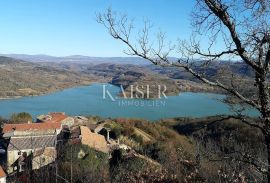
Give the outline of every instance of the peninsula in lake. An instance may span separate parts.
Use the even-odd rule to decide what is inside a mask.
[[[220,89],[203,84],[182,69],[172,68],[164,68],[157,66],[150,65],[147,60],[134,57],[110,57],[106,58],[100,57],[73,56],[67,57],[56,57],[44,55],[10,55],[0,56],[0,71],[1,81],[0,98],[11,98],[23,96],[31,96],[40,95],[57,91],[68,88],[96,83],[110,83],[118,86],[122,85],[129,96],[131,91],[131,85],[144,86],[141,90],[145,92],[146,86],[150,85],[150,98],[157,98],[158,93],[157,89],[157,85],[166,86],[166,95],[171,96],[176,95],[180,92],[190,91],[195,92],[200,92],[223,93]],[[194,70],[199,70],[209,75],[214,79],[218,77],[225,82],[230,82],[230,72],[239,73],[235,79],[242,80],[237,87],[242,88],[253,82],[250,77],[252,76],[252,72],[240,62],[222,62],[215,63],[205,69],[198,66],[194,66]],[[244,90],[246,95],[252,95],[253,91]],[[222,64],[223,69],[218,68],[218,64]],[[220,72],[223,72],[221,76]]]
[[[29,1],[13,0],[0,3],[0,173],[0,183],[270,183],[270,0],[196,0],[192,1],[170,0],[69,0],[35,0]]]

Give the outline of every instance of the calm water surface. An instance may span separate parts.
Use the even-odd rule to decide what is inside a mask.
[[[12,113],[25,111],[35,116],[42,114],[45,114],[52,111],[61,112],[63,111],[70,115],[96,115],[104,117],[120,117],[143,118],[151,120],[155,120],[163,118],[180,117],[200,117],[219,114],[231,114],[232,112],[229,107],[229,106],[221,102],[224,97],[223,95],[187,92],[179,94],[179,96],[171,96],[166,99],[152,100],[120,99],[116,99],[119,91],[118,87],[106,84],[106,90],[104,90],[103,84],[94,84],[92,85],[68,89],[58,92],[42,96],[30,97],[25,97],[17,99],[0,100],[0,116],[9,117]],[[254,110],[249,110],[244,113],[253,116],[258,112]]]

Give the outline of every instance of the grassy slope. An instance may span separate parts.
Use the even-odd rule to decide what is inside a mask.
[[[238,168],[238,172],[243,172],[244,177],[248,179],[248,182],[255,182],[254,177],[258,176],[257,172],[253,168],[251,164],[246,163],[236,164],[244,160],[244,156],[238,154],[239,151],[243,154],[247,154],[257,160],[265,161],[267,155],[264,146],[264,139],[261,131],[243,123],[239,120],[226,116],[208,116],[210,117],[198,118],[185,118],[165,119],[158,122],[163,126],[169,127],[175,130],[180,134],[192,139],[193,142],[199,150],[200,154],[200,161],[201,171],[205,172],[205,177],[210,179],[211,181],[218,180],[218,170],[223,169],[231,179],[233,176],[233,169]],[[245,117],[251,123],[258,123],[258,119]],[[225,156],[230,158],[220,161],[214,161],[220,159]],[[231,159],[237,159],[234,163]]]

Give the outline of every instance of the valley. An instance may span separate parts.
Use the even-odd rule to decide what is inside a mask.
[[[11,98],[25,96],[33,96],[46,94],[61,90],[67,88],[84,85],[88,85],[94,82],[98,81],[102,82],[103,78],[96,76],[88,74],[83,74],[71,71],[67,71],[62,69],[58,69],[50,66],[42,66],[38,64],[28,62],[7,57],[0,57],[0,94],[0,98]]]
[[[79,56],[61,57],[61,58],[49,56],[25,55],[8,55],[15,58],[0,56],[1,83],[0,98],[12,98],[22,96],[33,96],[46,94],[68,88],[96,83],[110,83],[117,86],[123,86],[129,98],[131,93],[140,98],[158,98],[158,84],[162,87],[166,86],[166,95],[171,96],[177,95],[180,92],[201,92],[227,94],[220,89],[210,86],[201,82],[193,76],[180,68],[163,68],[159,66],[150,65],[147,61],[139,58],[122,57],[104,58]],[[231,85],[232,88],[236,88],[246,96],[252,98],[255,92],[256,87],[251,87],[254,82],[251,78],[253,74],[250,69],[238,62],[229,62],[224,61],[217,63],[213,63],[207,67],[202,67],[199,60],[193,69],[210,77],[213,81],[217,79],[221,82]],[[141,95],[142,92],[146,94],[147,85],[151,86],[149,96]],[[137,91],[131,91],[133,86],[138,86],[141,93]],[[232,101],[237,102],[237,99],[229,98]],[[26,59],[27,61],[21,60]]]

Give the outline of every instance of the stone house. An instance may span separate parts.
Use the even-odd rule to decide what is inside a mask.
[[[23,136],[40,135],[55,134],[56,132],[57,136],[61,131],[62,129],[62,125],[59,123],[52,124],[48,123],[27,123],[25,124],[4,124],[2,132],[4,138],[9,138],[13,136]]]
[[[62,123],[49,123],[45,122],[43,123],[36,123],[14,124],[4,124],[3,129],[3,137],[9,141],[7,149],[7,172],[11,173],[15,171],[19,172],[28,169],[37,169],[50,163],[54,161],[56,157],[56,149],[57,137],[60,133],[62,129]]]
[[[104,136],[91,132],[91,131],[88,127],[84,126],[80,126],[81,136],[80,134],[81,139],[81,143],[88,146],[93,148],[99,151],[106,153],[108,153],[109,149],[108,148],[107,142]]]
[[[33,154],[32,165],[32,169],[38,169],[49,164],[53,163],[55,161],[57,154],[56,148],[54,147],[45,147],[47,148],[37,149]]]
[[[10,138],[10,142],[7,149],[7,161],[8,173],[16,172],[20,172],[25,170],[28,169],[37,169],[41,167],[51,163],[55,161],[57,153],[56,152],[57,135],[43,135],[41,136],[13,136]]]
[[[92,132],[91,131],[88,127],[84,126],[76,126],[71,129],[71,143],[75,144],[80,143],[88,146],[98,151],[105,152],[103,153],[108,153],[109,151],[108,145],[106,140],[104,136],[96,133]]]
[[[68,116],[63,112],[52,112],[45,115],[41,115],[37,117],[37,122],[46,123],[51,123],[55,124],[56,123],[60,123],[64,126],[72,127],[70,126],[74,125],[74,118]]]

